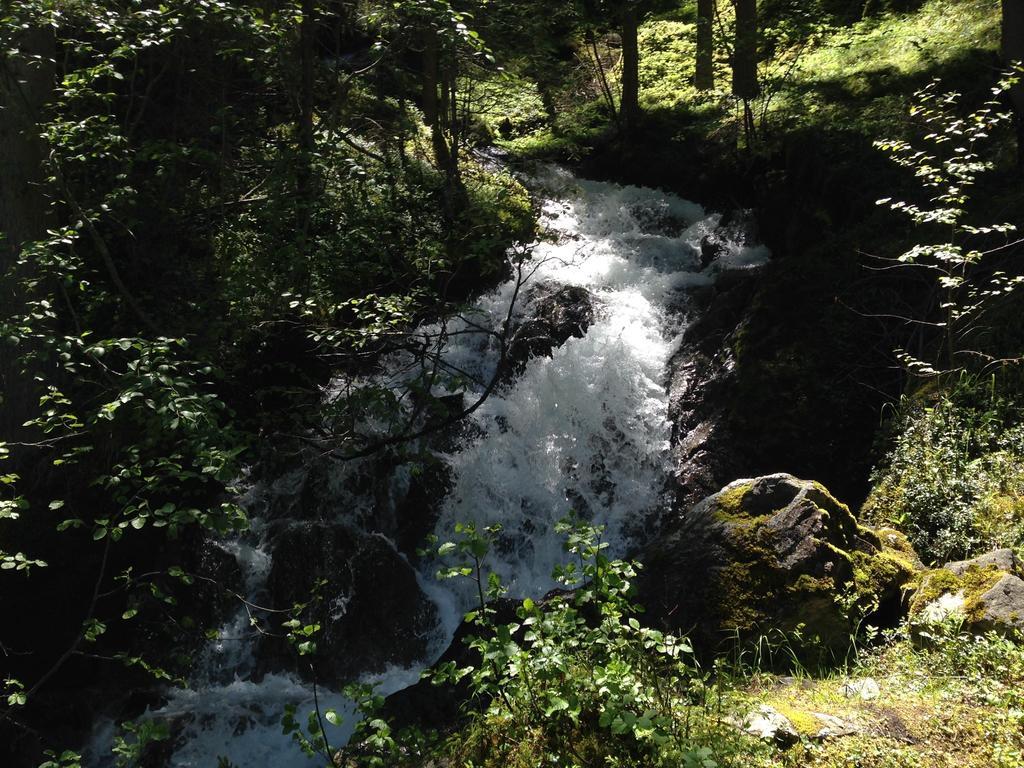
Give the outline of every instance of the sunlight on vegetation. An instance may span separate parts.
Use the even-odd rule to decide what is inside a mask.
[[[2,768],[1020,768],[1024,763],[1024,192],[1024,4],[994,0],[260,0],[9,0],[0,9],[0,759]]]

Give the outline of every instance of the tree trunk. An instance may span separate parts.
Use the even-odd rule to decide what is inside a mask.
[[[638,22],[636,9],[629,3],[623,11],[621,27],[622,41],[622,93],[621,112],[626,133],[634,133],[640,118],[639,97],[639,71]]]
[[[1002,57],[1007,65],[1020,64],[1024,61],[1024,0],[1002,0]],[[1017,133],[1018,167],[1024,171],[1024,73],[1021,78],[1010,90],[1010,98],[1014,108]]]
[[[585,36],[586,41],[590,48],[601,89],[613,120],[619,122],[619,112],[616,106],[615,100],[609,85],[603,62],[602,62],[596,36],[592,29],[588,29]]]
[[[714,89],[714,63],[713,22],[715,11],[715,0],[698,0],[697,9],[697,39],[695,85],[699,91],[709,91]]]
[[[758,42],[758,23],[757,0],[735,0],[736,10],[736,23],[733,65],[733,94],[746,101],[757,97],[760,92],[757,70]]]
[[[30,28],[20,33],[15,41],[21,53],[0,58],[0,305],[3,318],[19,312],[24,304],[19,282],[31,275],[32,264],[18,265],[23,245],[45,237],[49,213],[43,166],[46,148],[40,136],[40,127],[53,92],[55,44],[52,30],[48,28]],[[5,340],[0,340],[0,440],[16,440],[24,432],[21,426],[31,415],[31,382],[22,375],[18,351]]]
[[[433,152],[435,163],[440,170],[445,168],[449,165],[448,146],[444,136],[441,102],[439,95],[440,81],[439,50],[437,35],[434,30],[428,29],[424,35],[421,81],[421,104],[425,123],[430,127]]]
[[[443,192],[443,218],[450,224],[464,201],[464,194],[459,163],[460,134],[457,95],[457,72],[455,62],[450,60],[445,66],[440,61],[440,42],[436,30],[427,30],[424,37],[422,85],[421,99],[425,122],[430,127],[432,148],[436,167],[444,174],[445,184]]]

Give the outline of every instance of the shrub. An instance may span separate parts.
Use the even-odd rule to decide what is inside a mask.
[[[1021,547],[1024,543],[1024,424],[1020,423],[1020,409],[1013,399],[998,393],[995,383],[966,377],[947,393],[933,394],[927,389],[904,401],[901,413],[892,421],[896,439],[891,449],[872,476],[874,488],[861,512],[867,521],[905,530],[923,560],[934,563],[971,556],[999,546]]]
[[[518,622],[496,624],[491,603],[505,592],[495,576],[485,577],[483,565],[494,532],[461,526],[461,541],[441,546],[441,555],[461,554],[463,560],[442,573],[476,581],[480,607],[466,617],[476,624],[477,633],[468,640],[479,663],[461,668],[450,662],[434,672],[436,682],[468,680],[473,699],[485,701],[463,733],[449,741],[447,749],[457,764],[488,766],[508,765],[715,766],[736,751],[741,735],[720,716],[725,695],[706,670],[701,669],[687,640],[641,626],[628,593],[637,565],[605,557],[600,528],[567,519],[560,525],[572,563],[556,570],[556,577],[574,592],[551,595],[543,601],[523,600],[517,610]]]

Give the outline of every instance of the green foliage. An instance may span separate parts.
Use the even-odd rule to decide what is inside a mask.
[[[893,422],[894,444],[873,475],[874,488],[861,513],[866,520],[904,530],[925,562],[940,563],[977,554],[999,546],[1024,547],[1024,433],[1018,401],[1002,393],[993,380],[965,378],[952,390],[935,394],[926,389],[911,399],[905,399],[900,412]]]
[[[696,662],[688,641],[641,625],[629,596],[636,565],[606,558],[600,528],[569,519],[559,525],[570,560],[554,575],[573,592],[550,596],[540,603],[527,598],[516,609],[518,620],[509,624],[495,623],[494,610],[487,604],[467,617],[477,629],[467,641],[479,664],[461,667],[452,662],[434,670],[435,683],[467,682],[473,697],[482,701],[486,708],[476,714],[464,737],[453,740],[446,749],[456,760],[470,765],[529,764],[584,765],[598,763],[620,766],[688,765],[715,766],[720,755],[730,754],[730,729],[710,710],[723,694]],[[499,597],[504,591],[493,575],[484,578],[482,564],[491,540],[465,525],[462,540],[440,547],[441,556],[462,553],[465,564],[455,566],[447,573],[488,583],[488,597]]]
[[[980,108],[963,117],[958,93],[941,93],[936,82],[918,92],[910,114],[920,121],[926,133],[918,145],[902,140],[876,141],[876,146],[890,154],[897,164],[912,171],[930,197],[926,205],[887,198],[877,201],[908,216],[916,225],[936,225],[943,242],[918,244],[898,257],[895,263],[929,270],[937,280],[942,317],[931,325],[942,328],[947,369],[967,370],[962,344],[989,309],[1024,283],[1024,276],[1005,273],[997,259],[1004,247],[986,249],[976,244],[982,236],[999,235],[1004,237],[1017,229],[1013,223],[987,223],[979,226],[969,223],[967,208],[970,194],[981,173],[994,169],[994,162],[983,157],[983,145],[1013,118],[1011,112],[1003,111],[998,100],[1017,80],[1017,75],[1008,75],[992,90],[992,99]],[[921,360],[900,349],[897,354],[911,372],[925,376],[938,375],[939,360]],[[969,350],[971,356],[991,359],[984,350]]]
[[[48,759],[39,765],[38,768],[81,768],[81,755],[73,751],[68,750],[58,753],[49,750],[45,754]]]
[[[122,723],[121,732],[115,738],[112,751],[114,755],[117,768],[129,768],[138,764],[148,747],[155,743],[166,741],[170,738],[170,727],[167,721],[144,719],[137,722]]]
[[[333,764],[332,751],[325,726],[325,721],[333,725],[337,725],[339,720],[335,711],[329,710],[322,714],[318,709],[308,713],[304,729],[296,717],[296,705],[286,705],[281,721],[283,734],[291,736],[294,742],[304,754],[311,758],[323,757],[329,764]]]

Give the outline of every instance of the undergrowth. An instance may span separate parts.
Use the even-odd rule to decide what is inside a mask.
[[[903,399],[890,428],[894,436],[890,449],[873,475],[874,488],[861,513],[870,522],[904,530],[925,562],[936,563],[973,556],[998,547],[1024,547],[1024,424],[1018,399],[999,386],[996,379],[964,376],[955,387],[942,391],[930,387]]]
[[[787,644],[805,641],[775,633],[748,651],[701,667],[687,640],[644,627],[629,596],[636,565],[606,558],[599,528],[567,519],[562,525],[569,562],[555,573],[571,591],[554,592],[542,601],[525,600],[516,604],[514,622],[499,622],[496,607],[504,598],[505,589],[486,565],[496,530],[460,525],[457,539],[435,550],[445,560],[441,575],[467,581],[480,602],[465,618],[473,628],[466,638],[470,661],[447,662],[424,674],[436,685],[468,684],[464,722],[446,734],[425,734],[415,729],[396,731],[379,715],[382,699],[366,687],[349,691],[365,713],[350,744],[335,753],[323,752],[325,721],[337,725],[335,713],[310,713],[307,736],[290,714],[285,724],[309,753],[344,767],[423,766],[473,768],[535,768],[539,766],[646,768],[664,766],[698,768],[793,766],[900,768],[947,765],[970,768],[1019,766],[1024,756],[1024,648],[1012,637],[967,634],[955,616],[936,624],[904,625],[881,633],[862,628],[850,642],[861,644],[849,663],[830,669],[807,669],[786,653]],[[754,714],[766,706],[785,717],[794,729],[787,739],[760,738],[744,731]]]

